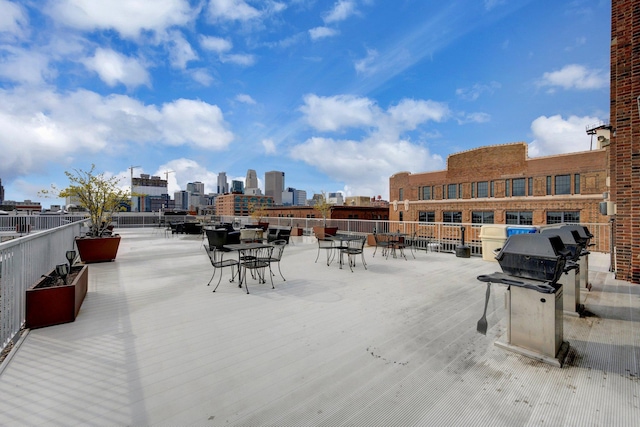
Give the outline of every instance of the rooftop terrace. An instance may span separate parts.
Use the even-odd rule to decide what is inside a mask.
[[[640,420],[640,286],[615,280],[608,270],[609,256],[593,253],[590,258],[591,291],[582,290],[581,301],[592,315],[584,318],[564,317],[564,338],[572,347],[562,369],[503,350],[493,344],[505,335],[505,287],[493,284],[488,309],[489,328],[486,336],[476,333],[476,324],[483,311],[486,286],[475,277],[499,270],[499,265],[476,257],[467,259],[444,253],[418,252],[415,259],[372,257],[373,248],[366,248],[367,271],[359,262],[353,272],[317,261],[315,239],[297,236],[286,249],[281,266],[286,282],[276,273],[275,288],[250,281],[250,295],[226,280],[231,274],[227,268],[217,293],[205,285],[213,272],[199,236],[165,235],[157,229],[124,229],[117,262],[90,265],[89,291],[76,322],[29,331],[2,366],[0,377],[0,425],[88,425],[327,426],[500,425],[633,426]]]

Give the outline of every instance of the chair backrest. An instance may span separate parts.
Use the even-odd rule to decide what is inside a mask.
[[[348,247],[351,249],[363,249],[366,241],[366,237],[364,237],[348,241]]]
[[[224,229],[206,229],[206,233],[210,248],[222,249],[225,244],[227,244],[227,239],[228,231]]]
[[[287,242],[283,239],[279,240],[277,240],[271,243],[274,247],[273,251],[272,256],[271,258],[275,260],[280,261],[282,257],[284,249],[286,246]]]
[[[287,243],[289,243],[290,238],[291,234],[291,228],[282,228],[284,229],[280,229],[277,236],[279,240],[283,240]]]
[[[266,263],[270,262],[274,250],[274,246],[270,245],[266,245],[263,247],[259,248],[252,252],[252,257],[247,261],[242,264],[248,268],[260,268],[266,266]]]

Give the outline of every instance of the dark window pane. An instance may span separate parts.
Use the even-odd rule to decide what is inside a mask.
[[[575,174],[574,177],[574,194],[580,194],[580,174]]]
[[[457,188],[458,188],[456,184],[449,184],[448,187],[448,193],[447,198],[450,199],[456,199],[457,197]]]
[[[525,178],[520,178],[516,179],[512,179],[512,196],[525,196]]]
[[[472,212],[472,223],[481,224],[493,224],[494,222],[494,215],[493,211],[474,211],[476,212]]]
[[[551,195],[552,193],[552,187],[551,185],[552,181],[551,176],[547,176],[546,181],[546,193],[547,195]]]
[[[460,212],[453,212],[449,211],[447,212],[443,212],[443,222],[448,223],[461,223],[462,221],[462,213]]]
[[[477,185],[477,197],[480,198],[484,198],[488,197],[488,182],[484,181],[485,182],[478,182]]]
[[[570,175],[559,175],[555,177],[555,195],[566,194],[571,194],[571,188]]]
[[[523,225],[532,225],[533,221],[532,216],[532,211],[506,211],[506,224]]]
[[[429,211],[419,211],[418,214],[418,221],[423,222],[435,222],[435,212]]]
[[[528,179],[528,194],[529,196],[533,196],[533,178],[531,177],[529,178]]]

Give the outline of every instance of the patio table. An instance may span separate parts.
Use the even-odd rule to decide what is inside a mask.
[[[246,269],[244,277],[241,270],[242,262],[255,258],[254,252],[260,249],[272,247],[272,245],[256,242],[247,242],[249,243],[227,244],[222,247],[226,249],[232,251],[236,251],[238,254],[238,265],[239,285],[240,288],[245,281],[245,288],[247,288],[246,281]],[[248,294],[248,288],[247,291]]]
[[[392,254],[393,258],[397,258],[396,248],[400,250],[400,254],[403,258],[407,259],[404,253],[404,243],[403,245],[404,240],[409,234],[398,232],[389,232],[380,234],[388,238],[389,245],[386,258],[388,259],[389,254]]]
[[[334,243],[333,251],[334,250],[340,251],[339,264],[340,267],[342,270],[343,262],[342,250],[348,248],[348,241],[358,240],[363,238],[363,236],[342,234],[338,234],[334,236],[327,236],[326,239],[337,243],[337,247]]]

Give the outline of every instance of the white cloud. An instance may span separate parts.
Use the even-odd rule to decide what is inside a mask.
[[[161,110],[163,121],[157,124],[162,131],[164,141],[172,145],[182,145],[188,143],[207,149],[217,150],[226,148],[233,141],[233,133],[227,129],[222,112],[219,107],[200,101],[183,99],[179,99],[170,103],[163,105]]]
[[[4,0],[0,0],[0,9],[2,12],[0,15],[0,39],[4,38],[5,35],[11,35],[15,37],[22,37],[25,35],[28,24],[28,16],[21,6],[15,3]]]
[[[549,72],[545,72],[537,85],[544,87],[548,86],[552,88],[557,87],[561,87],[564,89],[574,89],[583,90],[605,88],[609,82],[608,74],[604,73],[600,70],[593,70],[589,69],[584,66],[576,64],[570,64],[557,71]]]
[[[225,39],[217,37],[209,36],[200,36],[200,43],[202,47],[207,50],[213,51],[219,54],[229,51],[232,47],[232,43]]]
[[[358,127],[372,125],[378,108],[373,101],[367,98],[361,98],[349,95],[340,95],[329,97],[321,97],[311,94],[304,97],[304,105],[299,109],[305,114],[307,122],[316,129],[322,131],[334,131],[349,127]]]
[[[88,69],[95,71],[106,84],[112,87],[119,83],[123,84],[129,88],[133,88],[142,85],[150,86],[150,78],[149,74],[142,64],[135,58],[131,58],[109,49],[97,48],[93,57],[86,58],[83,62]]]
[[[174,171],[167,175],[169,193],[173,198],[173,193],[185,189],[188,183],[198,181],[205,184],[205,193],[215,192],[217,188],[217,174],[208,170],[205,166],[201,165],[195,160],[184,158],[178,158],[167,162],[158,168],[154,175],[164,178],[166,171]]]
[[[477,123],[485,123],[490,121],[491,117],[489,114],[481,112],[475,112],[471,113],[459,113],[456,119],[458,124]]]
[[[209,16],[215,21],[223,20],[234,21],[246,21],[260,17],[261,15],[260,11],[259,11],[242,0],[210,0],[209,7]]]
[[[255,56],[250,54],[228,54],[220,56],[220,61],[224,63],[231,63],[242,66],[251,66],[255,64],[256,60]]]
[[[194,80],[202,85],[207,87],[211,85],[214,80],[214,79],[207,70],[203,69],[195,69],[190,71],[190,75]]]
[[[441,122],[449,116],[450,112],[446,104],[436,102],[429,100],[423,100],[403,99],[400,103],[387,109],[392,122],[399,125],[401,130],[413,130],[420,124],[430,120],[432,121]]]
[[[112,29],[129,38],[137,38],[142,31],[154,31],[160,33],[173,26],[181,26],[193,19],[193,12],[190,7],[188,0],[156,0],[148,2],[141,1],[121,0],[98,1],[90,0],[59,0],[48,4],[48,13],[57,21],[70,27],[87,31]]]
[[[356,6],[354,1],[350,0],[340,0],[335,3],[333,9],[326,14],[323,18],[325,23],[331,23],[345,20],[356,12]]]
[[[33,173],[50,162],[67,163],[76,158],[86,156],[91,161],[96,158],[96,154],[105,155],[122,150],[131,151],[130,144],[157,144],[193,146],[215,151],[225,149],[233,139],[233,133],[229,130],[219,107],[201,101],[180,99],[159,106],[146,105],[135,99],[122,95],[102,96],[94,92],[80,90],[63,94],[48,90],[30,90],[21,88],[13,90],[0,90],[0,148],[3,174],[8,177]]]
[[[456,95],[465,100],[472,101],[476,101],[481,95],[486,94],[492,95],[496,90],[501,88],[501,84],[497,82],[493,81],[488,84],[475,84],[471,87],[465,88],[460,88],[456,89]]]
[[[354,66],[357,72],[363,74],[374,74],[377,68],[374,64],[379,55],[375,49],[368,49],[366,57],[355,62]]]
[[[533,157],[583,151],[588,151],[591,147],[591,137],[587,135],[585,130],[587,126],[601,121],[600,118],[587,116],[583,117],[571,116],[566,119],[559,115],[555,115],[550,117],[544,116],[540,116],[532,122],[531,127],[534,139],[529,145],[529,155]]]
[[[337,30],[330,28],[322,26],[323,27],[317,27],[309,30],[309,34],[312,40],[317,40],[323,38],[335,36],[340,33]]]
[[[335,179],[349,184],[349,191],[353,194],[374,196],[380,193],[380,188],[385,189],[384,198],[388,198],[388,182],[391,175],[400,171],[420,171],[442,169],[444,160],[439,156],[430,154],[428,149],[400,139],[386,139],[377,134],[361,142],[350,140],[336,140],[328,138],[313,137],[291,149],[290,156],[294,159],[302,161],[318,170]]]
[[[189,43],[180,31],[171,31],[169,34],[169,40],[168,42],[169,46],[170,60],[173,67],[185,70],[188,62],[198,59],[198,55],[194,51]]]
[[[254,105],[257,103],[256,102],[250,95],[244,94],[239,94],[234,98],[238,101],[247,104]]]
[[[50,66],[48,56],[36,51],[29,51],[18,48],[4,47],[4,51],[4,57],[0,63],[0,77],[14,82],[35,85],[41,84],[46,82],[56,75],[55,71]],[[0,46],[0,53],[3,49]]]
[[[380,188],[388,188],[388,177],[401,170],[421,171],[441,168],[443,163],[440,156],[431,155],[426,147],[412,142],[401,136],[405,132],[415,130],[419,125],[431,121],[439,122],[447,119],[451,113],[446,104],[428,100],[405,99],[383,111],[371,99],[346,95],[341,95],[330,97],[319,97],[315,95],[307,95],[304,99],[305,104],[299,109],[306,115],[305,119],[316,129],[322,131],[340,131],[354,127],[363,129],[367,134],[361,141],[317,137],[313,137],[291,149],[290,156],[294,159],[302,161],[336,179],[349,184],[355,194],[370,194]],[[330,155],[331,161],[326,160]]]
[[[273,140],[271,139],[265,139],[261,141],[265,152],[265,154],[275,154],[276,152],[276,146]]]

